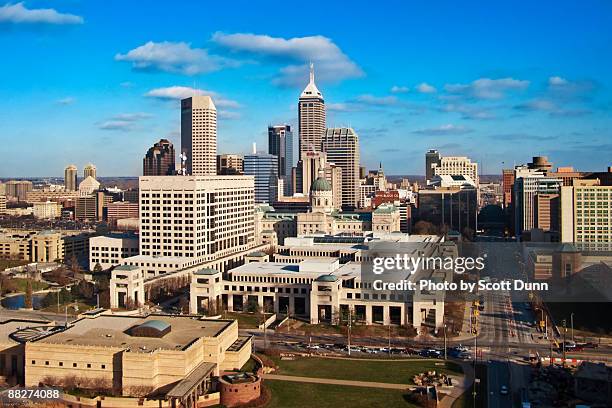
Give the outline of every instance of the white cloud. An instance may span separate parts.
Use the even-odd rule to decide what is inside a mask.
[[[29,9],[25,7],[24,2],[20,2],[15,4],[7,4],[1,7],[0,8],[0,23],[25,24],[49,24],[58,25],[83,24],[85,20],[80,16],[59,12],[54,9]]]
[[[219,45],[234,52],[251,54],[265,57],[283,63],[290,64],[281,68],[279,76],[274,79],[275,84],[281,86],[302,86],[307,82],[308,74],[308,62],[314,62],[318,82],[335,82],[350,78],[356,78],[365,75],[360,67],[353,61],[330,39],[321,35],[316,36],[298,37],[288,39],[247,33],[226,34],[219,32],[213,35],[212,40]]]
[[[355,98],[355,101],[361,103],[369,105],[381,106],[385,106],[394,105],[398,103],[397,97],[393,96],[387,96],[379,97],[369,94],[363,94],[365,95],[360,95]]]
[[[206,90],[182,86],[172,86],[170,87],[158,88],[148,91],[144,96],[165,100],[178,100],[198,95],[210,95],[212,98],[215,106],[223,108],[240,108],[241,104],[234,100],[228,99],[213,91]]]
[[[121,131],[129,131],[133,130],[134,126],[133,121],[125,120],[108,120],[110,121],[105,121],[99,124],[98,128],[102,130]]]
[[[472,130],[463,126],[450,124],[446,124],[437,127],[431,128],[427,128],[415,130],[412,133],[421,135],[432,136],[455,135],[468,133],[472,131]]]
[[[154,70],[193,75],[215,71],[231,66],[237,66],[239,62],[223,57],[209,54],[206,49],[196,48],[192,48],[189,43],[181,42],[155,42],[149,41],[143,45],[131,50],[125,54],[116,54],[115,60],[122,61],[131,62],[134,69],[139,70]]]
[[[241,114],[239,112],[231,111],[221,110],[219,111],[218,112],[218,117],[222,119],[232,120],[241,118]]]
[[[60,105],[68,105],[72,104],[77,101],[76,100],[74,97],[67,97],[56,100],[58,101],[55,102]]]
[[[424,82],[416,86],[416,90],[420,93],[433,93],[437,92],[436,88]]]
[[[405,93],[409,92],[409,87],[403,86],[399,86],[395,85],[389,90],[393,93]]]
[[[450,93],[463,95],[479,99],[500,99],[504,97],[507,91],[518,90],[525,90],[529,85],[529,81],[525,80],[519,80],[512,78],[491,79],[489,78],[481,78],[468,84],[446,84],[444,89]]]
[[[565,85],[569,82],[566,79],[558,76],[551,76],[553,77],[549,77],[548,83],[550,84],[548,85],[555,86]]]
[[[457,113],[461,114],[463,119],[473,119],[478,120],[493,119],[495,116],[489,108],[475,107],[470,105],[457,103],[449,103],[442,108],[442,111],[446,112]]]
[[[134,113],[124,113],[118,114],[114,116],[113,117],[114,120],[127,121],[136,121],[149,118],[153,116],[152,115],[148,113],[142,112],[136,112]]]

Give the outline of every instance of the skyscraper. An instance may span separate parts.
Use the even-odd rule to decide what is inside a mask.
[[[85,179],[89,176],[90,176],[94,179],[97,179],[97,171],[96,166],[90,163],[85,166],[83,171],[84,175],[84,179]]]
[[[71,164],[65,168],[65,172],[64,183],[66,191],[76,191],[78,186],[77,181],[78,171],[75,165]]]
[[[313,63],[310,66],[310,79],[308,84],[299,97],[298,107],[299,139],[299,158],[302,159],[305,152],[312,151],[318,152],[321,151],[321,141],[325,132],[326,124],[325,103],[322,95],[315,84]]]
[[[342,169],[342,203],[343,207],[354,208],[358,206],[360,197],[359,182],[359,171],[360,161],[359,140],[357,135],[352,128],[329,128],[326,132],[322,140],[322,149],[326,154],[328,163],[333,163]]]
[[[162,139],[149,148],[143,160],[143,176],[150,176],[175,175],[175,151],[172,143],[166,139]]]
[[[434,175],[435,175],[434,170],[434,165],[439,165],[441,157],[439,151],[432,149],[426,152],[425,159],[426,166],[425,172],[426,180],[432,180]]]
[[[243,166],[245,175],[254,176],[255,194],[255,203],[271,203],[277,200],[278,196],[278,157],[269,153],[254,153],[244,156]]]
[[[290,196],[293,194],[293,190],[291,172],[294,165],[293,158],[293,134],[289,125],[268,126],[268,153],[278,157],[278,177],[284,180],[284,196]]]
[[[198,95],[181,100],[181,151],[186,157],[185,166],[186,174],[195,176],[216,175],[217,135],[217,115],[216,108],[210,96]]]

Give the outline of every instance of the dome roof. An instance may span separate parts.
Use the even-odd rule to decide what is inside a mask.
[[[329,274],[325,274],[316,278],[315,281],[320,282],[335,282],[338,280],[337,276]]]
[[[326,179],[323,177],[319,177],[312,183],[311,190],[312,191],[332,191],[332,186],[330,182]]]

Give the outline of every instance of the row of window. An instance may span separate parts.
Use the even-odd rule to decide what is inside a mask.
[[[72,366],[73,368],[77,368],[79,367],[78,363],[74,362],[73,361]],[[64,367],[64,362],[61,361],[57,363],[59,367]],[[86,363],[86,368],[92,368],[92,364],[90,363]],[[36,360],[31,360],[31,365],[37,365]],[[105,364],[101,364],[100,367],[100,369],[105,369],[106,367],[106,365]],[[49,366],[50,364],[50,362],[49,361],[45,361],[44,364],[45,366]]]

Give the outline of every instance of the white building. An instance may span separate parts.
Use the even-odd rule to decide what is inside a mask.
[[[51,201],[47,201],[43,202],[37,202],[33,203],[33,214],[35,218],[44,219],[48,219],[59,218],[61,214],[62,207],[59,203]]]
[[[360,157],[359,140],[358,136],[352,128],[328,128],[325,133],[322,140],[322,150],[326,153],[327,161],[333,163],[338,167],[342,169],[342,206],[357,207],[360,199],[359,176]]]
[[[212,176],[217,174],[216,164],[217,146],[217,113],[216,108],[210,96],[198,95],[181,100],[181,152],[187,156],[185,167],[187,175],[202,176]]]
[[[98,236],[90,238],[89,247],[89,268],[92,272],[98,263],[104,270],[121,264],[123,259],[138,255],[139,251],[139,240],[137,235],[125,233],[120,235],[115,233],[103,236]]]
[[[470,158],[463,156],[441,156],[439,162],[440,163],[432,163],[432,167],[434,171],[434,175],[462,175],[469,176],[477,185],[479,184],[478,165],[476,162],[472,162]]]
[[[367,324],[375,323],[419,326],[443,327],[444,293],[439,291],[431,294],[419,291],[386,291],[376,290],[369,279],[363,279],[361,256],[367,256],[368,245],[372,243],[364,239],[350,243],[345,237],[323,237],[319,238],[295,238],[286,240],[290,245],[283,246],[279,260],[268,262],[252,262],[231,270],[224,275],[215,270],[203,269],[193,274],[190,291],[190,313],[210,313],[225,309],[232,311],[246,311],[256,308],[283,315],[287,314],[307,318],[314,324],[325,322],[333,323],[346,317],[350,309],[357,320]],[[424,256],[447,255],[451,245],[455,249],[451,256],[456,256],[456,249],[453,244],[440,244],[440,238],[435,236],[408,236],[404,234],[389,234],[380,239],[417,246]],[[451,270],[428,270],[420,269],[410,276],[410,271],[405,278],[416,282],[422,279],[443,280],[451,279]]]

